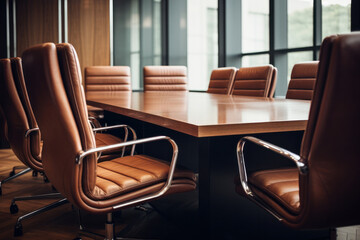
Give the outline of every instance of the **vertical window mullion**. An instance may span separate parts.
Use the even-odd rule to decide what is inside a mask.
[[[271,42],[270,55],[270,63],[277,67],[278,71],[278,77],[275,95],[278,96],[285,96],[287,89],[287,65],[288,59],[287,52],[277,52],[276,49],[288,49],[288,42],[287,11],[287,1],[279,0],[270,0],[270,17],[272,29],[270,29]]]
[[[313,49],[314,47],[313,54],[313,60],[316,60],[317,58],[317,46],[321,44],[322,38],[322,5],[321,0],[314,0],[313,6],[314,4],[313,11]]]

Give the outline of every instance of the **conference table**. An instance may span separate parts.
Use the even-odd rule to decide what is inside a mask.
[[[282,231],[284,238],[306,239],[306,235],[292,232],[278,223],[264,211],[234,192],[234,179],[238,172],[236,153],[236,144],[242,136],[250,135],[258,137],[288,149],[293,152],[299,153],[303,133],[306,127],[310,106],[310,101],[300,100],[236,96],[198,92],[88,92],[86,96],[87,104],[104,110],[107,124],[127,123],[135,129],[139,138],[161,135],[167,135],[174,139],[179,146],[178,164],[188,167],[199,174],[197,198],[198,202],[200,219],[211,231],[215,228],[220,232],[228,231],[232,236],[240,234],[262,239],[264,235],[256,229],[256,225],[262,224],[262,229],[266,229],[267,233]],[[245,159],[249,171],[276,167],[289,166],[289,162],[276,155],[250,144],[246,146]],[[170,160],[171,152],[168,146],[157,143],[152,143],[139,148],[138,152]]]

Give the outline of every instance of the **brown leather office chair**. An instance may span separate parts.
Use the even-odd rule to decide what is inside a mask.
[[[30,104],[28,96],[22,69],[22,63],[20,58],[14,58],[10,59],[0,59],[0,69],[1,73],[0,80],[0,104],[7,122],[8,131],[8,140],[11,148],[19,160],[21,160],[28,168],[27,172],[31,169],[44,175],[44,171],[41,159],[42,143],[39,129]],[[15,228],[15,236],[22,235],[22,221],[37,214],[51,209],[67,202],[60,194],[55,192],[41,195],[15,197],[12,201],[10,208],[11,213],[19,212],[16,202],[28,200],[35,200],[53,198],[62,198],[62,199],[43,208],[36,210],[18,218]],[[120,139],[112,135],[104,133],[99,133],[95,135],[97,147],[120,142]],[[109,156],[110,152],[103,152],[100,160],[105,160],[112,157]],[[115,153],[120,156],[124,153],[121,149]],[[107,128],[100,128],[100,130],[107,130]],[[99,129],[94,129],[94,131],[99,131]],[[19,174],[26,171],[21,171]],[[113,128],[114,126],[109,127]]]
[[[210,93],[225,94],[229,94],[233,83],[235,74],[236,72],[236,68],[232,67],[229,67],[225,68],[218,68],[213,70],[210,77],[210,80],[207,92]]]
[[[317,74],[318,67],[319,61],[311,61],[309,62],[304,62],[295,64],[292,70],[291,77],[288,87],[288,90],[286,96],[287,99],[292,99],[311,100],[312,98],[314,88]]]
[[[276,67],[273,66],[273,69],[272,78],[270,82],[269,91],[267,97],[272,98],[274,97],[275,89],[276,89],[277,77],[277,72],[278,72]]]
[[[144,87],[144,91],[188,91],[187,82],[187,68],[184,66],[145,66],[143,69]]]
[[[91,66],[85,68],[85,92],[98,91],[132,91],[131,84],[131,78],[130,67],[126,66]]]
[[[93,213],[107,213],[106,234],[106,239],[113,239],[113,233],[112,212],[172,193],[194,190],[196,186],[194,173],[183,169],[175,169],[178,150],[174,141],[165,136],[155,137],[111,145],[106,147],[96,147],[94,136],[87,120],[87,112],[84,94],[81,83],[80,69],[75,50],[70,44],[59,44],[57,48],[54,43],[46,43],[27,49],[23,54],[23,62],[25,78],[27,83],[30,100],[44,140],[43,155],[42,159],[45,170],[50,181],[60,193],[79,209]],[[107,161],[97,163],[97,153],[104,150],[161,140],[168,141],[173,148],[173,155],[171,163],[160,160],[144,155],[128,156]],[[61,74],[61,70],[67,66],[71,71],[66,74]]]
[[[89,92],[96,92],[100,91],[103,92],[132,91],[131,84],[131,78],[130,67],[126,66],[91,66],[85,68],[85,90],[86,94]],[[92,106],[88,106],[89,115],[98,119],[103,117],[103,109],[94,107]],[[100,127],[99,124],[95,126]]]
[[[358,152],[358,138],[360,134],[360,119],[358,90],[360,86],[360,71],[358,65],[360,61],[360,33],[354,33],[326,37],[321,46],[319,67],[308,122],[301,146],[300,155],[295,154],[266,142],[252,137],[242,138],[238,144],[238,159],[240,178],[236,180],[236,191],[254,201],[266,209],[286,225],[295,228],[326,228],[360,224],[360,183],[358,175],[360,164]],[[244,145],[248,140],[286,157],[295,162],[296,167],[288,169],[279,169],[260,171],[251,174],[247,180],[243,151]]]
[[[270,65],[264,65],[266,66],[247,67],[239,68],[235,76],[234,83],[230,94],[235,95],[251,96],[264,97],[272,97],[271,94],[273,95],[275,90],[276,80],[276,75],[277,77],[276,71],[274,66]]]
[[[18,159],[24,163],[28,167],[28,171],[33,170],[33,176],[36,176],[38,172],[44,174],[41,158],[41,153],[42,143],[39,129],[31,108],[27,93],[22,71],[21,60],[20,58],[14,58],[10,59],[0,59],[0,105],[7,123],[7,138],[12,150]],[[15,226],[15,235],[17,236],[22,234],[22,226],[21,221],[40,213],[51,209],[62,204],[66,203],[66,199],[62,199],[40,209],[19,217]],[[17,197],[13,199],[10,208],[11,213],[18,213],[18,208],[15,202],[18,201],[58,198],[62,196],[58,193],[49,193],[47,194],[37,195],[33,196]],[[24,173],[25,170],[19,173]]]
[[[29,104],[27,97],[17,93],[26,87],[19,82],[14,80],[19,78],[19,74],[21,76],[22,72],[18,73],[21,69],[20,60],[16,58],[14,59],[0,59],[0,107],[3,113],[4,120],[6,121],[6,133],[9,144],[18,159],[23,162],[27,169],[13,175],[12,178],[16,177],[28,172],[32,169],[37,172],[42,172],[42,166],[40,158],[41,152],[40,148],[41,146],[40,136],[35,119],[31,111],[26,111],[23,106]],[[1,181],[6,183],[6,180]]]

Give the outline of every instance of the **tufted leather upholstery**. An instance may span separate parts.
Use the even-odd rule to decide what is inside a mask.
[[[39,131],[32,132],[29,137],[25,137],[25,133],[29,130],[38,127],[30,105],[24,80],[23,77],[21,58],[13,58],[11,59],[0,59],[0,105],[4,115],[7,125],[7,138],[11,148],[15,154],[26,166],[30,167],[34,170],[41,172],[43,172],[41,160],[41,137]]]
[[[131,79],[130,68],[127,66],[93,66],[85,68],[85,88],[86,92],[91,91],[131,91]]]
[[[248,67],[241,68],[236,72],[234,83],[232,87],[231,94],[236,95],[250,96],[265,97],[269,97],[269,95],[273,94],[275,90],[276,80],[276,76],[277,76],[275,68],[271,65],[264,65],[266,66]]]
[[[187,68],[184,66],[146,66],[143,68],[144,86],[144,91],[188,91],[187,82]]]
[[[311,62],[304,62],[295,64],[292,70],[291,77],[288,87],[288,90],[285,98],[292,99],[312,100],[313,91],[317,74],[318,66],[318,61],[313,61]]]
[[[228,67],[230,68],[222,68],[214,69],[211,74],[210,79],[210,80],[207,92],[209,93],[228,94],[229,94],[233,83],[235,74],[236,72],[236,68],[232,67]]]
[[[286,209],[293,214],[298,214],[300,209],[299,194],[299,184],[298,173],[297,169],[282,169],[278,170],[270,170],[260,171],[255,173],[251,175],[250,181],[255,188],[254,191],[259,190],[256,192],[263,192],[275,199]]]
[[[85,89],[86,93],[94,91],[107,91],[111,92],[124,91],[131,91],[131,78],[130,67],[126,66],[91,66],[85,68]],[[90,115],[96,118],[103,118],[103,109],[94,107],[92,106],[88,106],[89,115]]]
[[[274,94],[276,89],[277,77],[277,73],[278,71],[276,67],[273,67],[273,72],[272,77],[270,82],[269,91],[267,97],[272,98],[274,97]]]
[[[284,223],[295,228],[312,228],[335,227],[360,224],[360,184],[358,173],[360,166],[358,151],[358,136],[360,136],[360,119],[358,91],[360,84],[360,72],[358,66],[360,59],[360,33],[352,33],[352,34],[336,35],[325,38],[321,46],[318,70],[308,122],[301,146],[300,161],[307,165],[308,172],[300,175],[297,169],[283,169],[255,172],[249,179],[250,186],[254,193],[260,198],[277,214],[282,218]],[[243,191],[240,182],[236,180],[236,191],[242,195]]]
[[[43,164],[49,179],[59,192],[75,205],[84,210],[96,213],[107,213],[113,211],[113,206],[157,191],[163,186],[169,167],[168,163],[143,155],[123,157],[97,164],[96,155],[92,154],[85,158],[81,165],[76,164],[75,159],[82,152],[95,147],[95,139],[88,121],[84,93],[81,83],[80,67],[75,50],[70,44],[60,44],[56,46],[52,43],[45,43],[26,50],[23,54],[25,78],[29,87],[29,95],[40,127],[42,131],[45,144],[43,150]],[[168,193],[193,190],[196,186],[194,174],[185,170],[178,170]],[[70,72],[61,71],[66,67]]]

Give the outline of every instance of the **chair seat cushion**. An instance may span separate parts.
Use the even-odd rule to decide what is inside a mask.
[[[289,212],[294,214],[298,214],[300,209],[299,188],[299,182],[298,171],[295,167],[290,169],[283,169],[269,170],[259,171],[252,174],[249,179],[249,184],[254,187],[255,192],[259,191],[263,194],[260,195],[265,195],[270,199],[264,198],[264,199],[269,205],[273,205],[275,202],[280,205],[284,207]]]
[[[123,140],[111,134],[101,133],[96,133],[95,137],[96,141],[96,147],[106,146],[109,145],[123,142]]]
[[[156,183],[165,183],[168,175],[169,167],[169,163],[144,155],[136,155],[134,156],[128,156],[114,159],[110,161],[105,161],[98,164],[97,172],[96,185],[93,194],[94,197],[100,199],[105,199],[145,188]],[[194,182],[196,178],[193,172],[183,169],[177,168],[174,174],[174,178],[172,179],[182,178],[190,180]]]
[[[124,142],[123,141],[123,140],[111,134],[101,133],[96,133],[95,137],[96,143],[96,147],[99,147],[111,145]],[[102,152],[101,159],[102,160],[107,160],[112,159],[116,157],[120,157],[122,153],[122,148],[118,149],[112,150]]]

